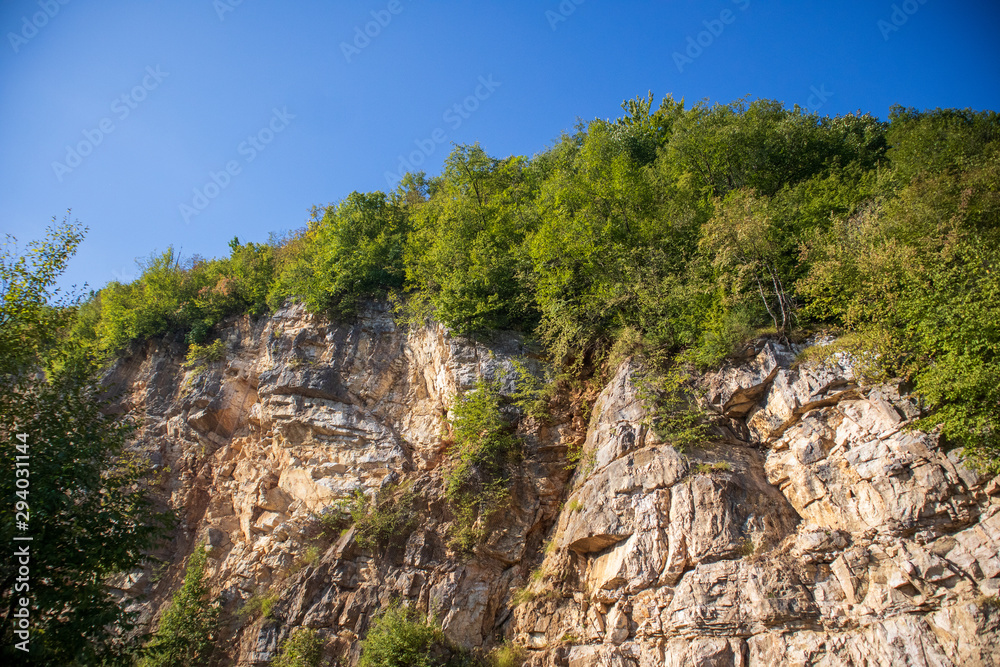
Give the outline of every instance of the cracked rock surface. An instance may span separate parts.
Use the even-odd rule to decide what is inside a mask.
[[[498,380],[511,393],[514,361],[533,358],[514,334],[478,342],[453,336],[438,324],[404,330],[395,325],[386,307],[374,303],[353,323],[329,323],[290,306],[261,321],[239,320],[222,329],[226,360],[188,369],[180,343],[152,342],[117,364],[108,377],[145,419],[136,445],[157,464],[163,501],[177,509],[182,522],[161,556],[170,566],[129,574],[115,584],[148,599],[135,607],[150,623],[183,578],[183,561],[200,542],[208,545],[210,584],[227,611],[221,646],[229,665],[266,665],[294,626],[314,627],[327,641],[327,653],[353,664],[376,611],[398,598],[437,617],[450,639],[469,647],[490,647],[505,638],[528,647],[533,666],[602,667],[798,665],[849,666],[998,665],[1000,649],[1000,483],[968,468],[931,435],[907,428],[918,413],[915,402],[897,385],[859,386],[847,358],[796,365],[799,347],[761,339],[740,359],[700,378],[698,399],[715,417],[721,439],[679,452],[650,431],[630,360],[620,365],[588,413],[566,407],[549,424],[522,417],[517,430],[526,444],[510,503],[475,554],[458,554],[447,545],[452,517],[443,499],[448,412],[457,393],[472,388],[479,376]],[[401,480],[411,484],[418,520],[381,551],[360,548],[353,529],[320,539],[315,516],[357,490],[371,493]],[[254,594],[278,596],[270,618],[242,618],[234,612]],[[569,446],[583,448],[575,473],[566,468]]]

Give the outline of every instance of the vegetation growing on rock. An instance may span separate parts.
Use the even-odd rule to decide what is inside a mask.
[[[557,364],[600,357],[622,336],[671,353],[683,352],[701,367],[712,366],[761,327],[783,334],[802,326],[835,327],[858,334],[864,349],[877,353],[871,374],[909,377],[928,407],[927,428],[940,423],[944,435],[985,467],[995,466],[1000,436],[998,333],[998,142],[1000,119],[995,112],[894,108],[887,123],[865,114],[828,118],[766,100],[688,106],[668,96],[655,108],[651,96],[624,102],[625,115],[616,121],[594,120],[559,138],[551,147],[531,157],[494,158],[478,145],[455,147],[440,175],[408,174],[393,193],[356,193],[315,213],[306,230],[270,244],[232,242],[229,258],[181,262],[172,249],[147,261],[134,283],[108,285],[80,308],[75,334],[97,350],[113,351],[138,338],[177,332],[199,343],[212,325],[231,313],[260,313],[289,299],[303,301],[311,311],[350,317],[363,299],[391,296],[412,319],[432,316],[461,334],[512,328],[537,335]]]
[[[651,97],[628,101],[622,120],[589,122],[534,157],[491,158],[479,145],[456,147],[440,176],[408,174],[394,193],[358,193],[315,213],[307,229],[265,244],[232,242],[227,259],[182,261],[172,250],[149,259],[131,284],[112,283],[83,303],[49,303],[46,287],[81,239],[81,229],[58,229],[41,265],[3,264],[2,376],[15,391],[0,400],[0,428],[9,434],[21,427],[11,414],[35,414],[57,460],[77,440],[43,422],[50,412],[105,438],[91,461],[81,454],[93,483],[79,497],[79,508],[98,508],[91,523],[77,521],[70,506],[56,507],[50,541],[100,538],[116,547],[86,575],[69,574],[97,604],[54,595],[41,618],[50,637],[76,636],[54,660],[125,655],[128,647],[106,627],[129,628],[127,615],[107,598],[107,577],[140,565],[166,519],[150,511],[145,470],[122,455],[129,422],[61,400],[78,390],[81,405],[97,397],[99,363],[148,337],[164,336],[175,362],[187,343],[189,376],[204,369],[206,390],[149,431],[199,446],[175,448],[179,487],[195,479],[227,493],[207,516],[224,559],[228,542],[252,541],[282,558],[286,547],[311,566],[301,577],[343,577],[306,589],[350,595],[351,612],[317,625],[363,637],[370,614],[388,599],[371,591],[387,582],[399,596],[431,586],[423,573],[463,572],[436,590],[454,593],[503,581],[482,597],[514,601],[507,629],[534,642],[536,614],[572,606],[575,598],[517,587],[559,513],[544,556],[568,591],[585,583],[571,578],[570,557],[597,558],[612,545],[629,568],[595,568],[598,590],[676,585],[691,568],[715,564],[722,581],[735,582],[804,521],[839,526],[820,551],[878,587],[891,580],[845,550],[844,529],[859,549],[878,494],[877,528],[907,517],[937,524],[907,524],[905,534],[932,529],[958,534],[965,543],[941,537],[935,549],[960,561],[979,519],[968,506],[945,526],[952,496],[985,506],[997,488],[935,451],[938,440],[904,430],[911,425],[937,432],[982,469],[998,468],[1000,418],[999,119],[993,112],[894,110],[887,124],[868,116],[825,118],[765,101],[687,107],[669,97],[654,110]],[[436,385],[417,418],[397,406],[402,378],[382,367],[367,386],[353,381],[371,370],[340,349],[337,363],[282,357],[286,324],[303,341],[309,329],[282,310],[269,347],[293,373],[253,374],[252,352],[209,338],[225,317],[263,314],[293,300],[338,322],[366,321],[368,299],[389,299],[400,322],[421,323],[431,316],[467,338],[423,341],[453,367],[411,384]],[[511,397],[484,376],[477,340],[487,340],[498,329],[513,329],[540,343],[555,375],[577,382],[600,363],[626,370],[587,407],[555,417],[543,458],[533,437],[520,438],[516,426],[548,420],[558,392],[528,381]],[[207,661],[216,611],[206,603],[205,554],[200,549],[148,649],[148,665]],[[441,664],[473,658],[445,643],[441,629],[416,613],[395,606],[378,618],[363,643],[362,664]],[[357,478],[368,486],[327,517],[339,532],[350,514],[359,550],[294,552],[303,497],[316,506],[358,487],[343,475],[364,447],[379,449]],[[690,406],[705,371],[732,355],[741,357],[718,372],[716,416],[734,420],[737,458],[704,457],[705,422]],[[580,629],[553,624],[547,642],[613,644],[631,637],[631,613],[623,599]],[[852,369],[792,370],[793,341],[818,328],[846,334],[831,353],[851,356]],[[489,545],[506,568],[500,578],[480,562],[441,565],[445,530],[453,550],[478,554],[498,509],[510,510],[509,531]],[[439,329],[359,333],[390,359],[394,373],[416,358],[408,344]],[[417,470],[439,484],[419,487],[430,528],[414,517],[412,487],[384,487],[385,475]],[[857,428],[849,447],[830,451],[832,412],[843,404]],[[699,524],[721,532],[699,543],[684,523],[707,497],[736,501],[731,512],[706,505]],[[860,397],[855,381],[905,378],[894,398]],[[318,638],[301,630],[278,652],[292,660],[311,660]],[[304,469],[288,498],[269,474],[279,467]],[[442,415],[451,408],[451,443],[432,452]],[[566,494],[566,461],[577,467],[573,499],[561,513],[554,509]],[[150,406],[171,403],[167,388],[144,378]],[[899,482],[944,494],[925,510],[923,495],[887,486]],[[535,478],[517,477],[522,449],[533,455]],[[671,517],[661,516],[652,497],[669,489]],[[864,479],[823,478],[825,486],[800,482],[834,470]],[[260,432],[236,438],[228,427],[248,428],[247,405]],[[837,575],[847,601],[861,590],[845,573]],[[627,477],[630,504],[619,508],[616,481]],[[515,481],[525,482],[524,506],[508,502]],[[448,344],[477,361],[459,371]],[[278,592],[247,607],[266,616]],[[487,646],[498,640],[481,623],[472,633]],[[900,397],[911,386],[922,402],[914,407]],[[982,515],[994,544],[996,514]],[[309,343],[320,349],[337,336],[318,337]]]
[[[214,652],[219,609],[218,605],[209,601],[209,590],[205,578],[206,550],[203,544],[195,550],[189,561],[182,586],[173,596],[170,604],[161,616],[156,632],[145,648],[146,654],[140,663],[141,667],[191,667],[210,664]]]

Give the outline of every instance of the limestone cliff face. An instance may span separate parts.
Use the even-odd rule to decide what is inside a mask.
[[[457,392],[470,388],[480,376],[510,382],[512,361],[530,356],[515,335],[479,342],[453,337],[441,326],[399,330],[385,309],[374,304],[352,324],[330,324],[291,306],[260,322],[238,321],[223,331],[228,357],[201,369],[184,369],[181,346],[155,342],[117,365],[111,377],[145,418],[139,443],[160,467],[163,493],[183,519],[165,558],[172,564],[165,572],[136,573],[121,584],[150,598],[141,609],[151,620],[181,580],[184,559],[199,542],[210,545],[210,581],[231,613],[254,594],[279,596],[269,618],[228,617],[221,644],[231,664],[265,665],[294,626],[316,627],[327,640],[328,654],[352,662],[376,610],[398,598],[437,616],[449,637],[470,647],[489,647],[505,637],[530,648],[529,663],[537,666],[772,665],[996,665],[1000,659],[1000,486],[942,452],[934,436],[905,428],[918,409],[898,386],[855,387],[849,363],[794,366],[796,349],[762,340],[742,358],[702,378],[699,397],[725,437],[713,445],[679,452],[650,432],[630,361],[619,367],[588,413],[566,401],[551,423],[519,422],[526,449],[510,507],[475,555],[457,554],[446,545],[451,516],[442,498],[448,411]],[[359,548],[351,529],[335,539],[318,539],[316,514],[357,489],[370,492],[404,479],[412,484],[419,520],[413,530],[376,553]],[[566,465],[567,446],[583,444],[581,462],[572,476]]]

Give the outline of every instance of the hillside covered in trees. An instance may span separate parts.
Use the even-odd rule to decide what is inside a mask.
[[[1000,118],[996,112],[894,108],[887,123],[867,114],[830,118],[766,100],[688,106],[668,96],[656,107],[652,94],[623,103],[623,118],[582,123],[535,156],[493,157],[480,145],[454,147],[439,175],[408,173],[394,192],[353,193],[340,202],[315,209],[307,228],[263,244],[232,241],[228,258],[183,260],[171,249],[148,258],[135,282],[109,284],[80,306],[70,335],[98,355],[116,354],[135,341],[154,336],[183,336],[190,345],[207,345],[214,325],[232,314],[262,315],[291,298],[334,318],[350,318],[365,298],[391,299],[402,319],[433,317],[458,333],[484,335],[494,330],[516,330],[535,337],[559,370],[641,350],[667,367],[708,368],[763,329],[788,337],[804,330],[830,329],[844,335],[840,347],[856,355],[871,378],[907,378],[924,405],[923,429],[939,428],[945,440],[984,468],[997,469],[1000,449]]]
[[[83,239],[84,229],[67,223],[28,245],[24,254],[0,253],[0,377],[9,389],[0,395],[0,433],[10,470],[30,457],[32,478],[57,481],[28,489],[13,476],[5,476],[1,495],[33,518],[32,530],[46,549],[32,552],[36,664],[146,664],[192,664],[217,649],[210,640],[221,606],[206,605],[205,558],[219,559],[224,531],[202,526],[216,543],[190,550],[186,576],[150,642],[108,584],[115,575],[148,567],[152,553],[174,534],[178,569],[186,548],[174,531],[183,499],[166,512],[157,499],[169,474],[194,478],[195,463],[216,475],[209,456],[233,451],[214,440],[210,451],[194,431],[213,431],[207,411],[181,420],[194,446],[162,469],[134,449],[139,414],[106,394],[108,377],[140,371],[115,364],[154,337],[182,356],[176,372],[210,376],[228,352],[221,332],[254,322],[241,337],[264,336],[286,369],[297,369],[296,344],[263,318],[291,301],[324,318],[295,323],[327,357],[321,363],[368,363],[324,342],[318,328],[358,323],[373,300],[391,304],[394,332],[435,320],[460,336],[469,356],[502,339],[526,342],[549,372],[544,383],[511,357],[515,395],[501,396],[499,376],[435,389],[421,413],[436,415],[411,435],[447,464],[443,493],[428,476],[395,489],[389,475],[367,478],[374,501],[359,490],[327,518],[342,538],[353,524],[359,553],[321,556],[316,543],[297,556],[287,535],[281,555],[309,564],[379,552],[385,542],[417,529],[409,505],[441,496],[439,524],[456,559],[471,557],[491,536],[488,518],[511,501],[514,481],[539,482],[520,469],[526,446],[516,429],[542,423],[562,392],[566,435],[551,466],[551,508],[523,526],[519,553],[504,561],[504,585],[524,580],[544,534],[551,534],[541,556],[572,572],[569,550],[584,559],[589,533],[565,549],[571,528],[583,535],[597,518],[572,518],[584,508],[610,506],[587,481],[598,454],[582,464],[585,435],[607,427],[600,413],[641,402],[651,411],[651,426],[679,470],[675,486],[709,473],[752,479],[738,459],[682,462],[677,452],[706,441],[705,414],[690,408],[691,384],[753,341],[779,347],[823,331],[836,341],[771,371],[758,389],[813,354],[845,354],[862,385],[900,378],[899,390],[918,399],[905,427],[926,431],[981,472],[1000,472],[1000,116],[995,111],[894,109],[886,122],[866,114],[829,118],[766,100],[688,106],[668,96],[656,107],[652,95],[624,102],[622,119],[585,122],[533,157],[492,158],[480,145],[454,147],[439,175],[408,173],[394,192],[353,193],[338,203],[315,208],[307,227],[258,244],[232,239],[228,257],[183,259],[172,249],[149,257],[132,283],[112,282],[81,300],[50,289]],[[387,664],[399,635],[418,633],[429,646],[444,642],[441,628],[391,606],[368,629],[362,664]],[[540,564],[518,595],[492,594],[519,613],[511,627],[550,614],[544,604],[573,595],[529,590],[546,576]],[[249,610],[283,604],[313,570],[260,579],[273,589],[242,601]],[[203,379],[176,399],[224,413],[239,394]],[[310,400],[317,389],[294,374],[269,373],[261,405],[282,391]],[[287,637],[284,653],[303,653],[315,665],[322,642],[312,627]],[[273,486],[246,502],[266,504],[289,533],[288,499]],[[611,382],[627,357],[641,358],[641,387]],[[13,536],[29,529],[11,510],[3,527],[6,562],[13,562]],[[8,621],[13,620],[15,574],[9,571],[0,590]],[[384,359],[373,364],[402,397],[408,396]],[[243,358],[232,381],[255,393]],[[592,420],[586,392],[608,400]],[[508,401],[526,418],[518,426],[504,416]],[[328,640],[351,623],[320,625]],[[255,452],[244,423],[245,467]],[[11,656],[15,630],[8,624],[4,656]],[[742,534],[733,562],[754,541]],[[247,540],[265,529],[247,520]],[[164,374],[164,392],[181,386]],[[796,516],[774,532],[789,535]],[[270,426],[254,436],[272,443]],[[484,565],[483,578],[499,581]]]

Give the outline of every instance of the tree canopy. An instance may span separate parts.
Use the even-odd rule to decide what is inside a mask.
[[[556,366],[599,360],[619,341],[628,341],[708,367],[718,363],[746,337],[768,331],[784,337],[801,328],[825,327],[852,334],[878,362],[867,369],[874,377],[897,376],[912,382],[925,403],[927,428],[940,424],[944,438],[987,467],[997,467],[997,380],[996,232],[1000,115],[990,111],[894,108],[886,122],[865,114],[826,117],[768,99],[689,105],[668,96],[656,106],[652,94],[624,101],[621,119],[585,121],[534,156],[493,157],[480,145],[454,147],[440,175],[406,174],[395,192],[356,193],[316,212],[307,229],[279,243],[234,245],[229,258],[181,262],[171,251],[148,260],[133,283],[108,285],[77,311],[76,336],[93,348],[112,353],[143,337],[171,334],[199,343],[223,317],[238,313],[259,314],[295,299],[314,312],[350,318],[365,299],[390,297],[415,322],[431,316],[458,333],[473,334],[512,328],[539,339]]]

